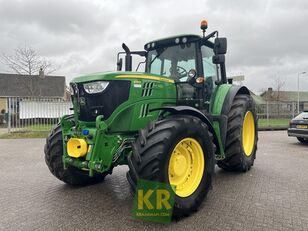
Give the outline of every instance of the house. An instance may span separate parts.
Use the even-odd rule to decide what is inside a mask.
[[[13,97],[23,97],[42,98],[63,99],[67,99],[67,93],[65,81],[65,76],[46,76],[42,77],[37,75],[24,75],[14,74],[0,73],[0,111],[3,115],[4,110],[7,111],[8,107],[8,98]]]
[[[266,103],[266,101],[260,96],[255,94],[254,92],[250,91],[250,94],[253,99],[257,105],[267,104]]]
[[[259,95],[267,102],[275,103],[273,102],[289,104],[290,107],[295,105],[295,107],[297,107],[298,97],[298,92],[296,91],[276,91],[272,89],[274,88],[268,88],[268,90]],[[308,92],[306,91],[300,91],[299,94],[299,111],[308,110]]]

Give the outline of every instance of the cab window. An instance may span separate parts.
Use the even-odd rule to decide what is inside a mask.
[[[153,62],[151,66],[151,71],[149,71],[153,74],[161,75],[161,69],[163,62],[164,61],[160,59],[154,60],[154,59],[157,54],[152,54],[152,59],[156,62]]]
[[[180,82],[187,82],[188,72],[192,69],[196,70],[196,48],[195,43],[189,43],[187,44],[181,44],[169,47],[161,48],[156,50],[152,50],[148,52],[147,66],[146,70],[150,73],[164,76],[169,77],[174,80]]]

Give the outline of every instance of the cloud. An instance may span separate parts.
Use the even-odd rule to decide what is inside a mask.
[[[12,0],[8,1],[0,0],[0,52],[10,53],[13,49],[26,43],[38,50],[41,55],[53,60],[56,64],[61,66],[57,74],[66,75],[69,80],[78,75],[94,72],[116,69],[116,53],[121,50],[121,43],[125,42],[132,50],[140,50],[147,41],[177,34],[188,33],[201,34],[199,27],[200,20],[206,18],[209,22],[209,31],[218,29],[221,36],[228,37],[227,70],[229,74],[243,73],[246,77],[245,84],[252,89],[257,91],[271,86],[274,78],[278,75],[286,82],[285,89],[295,90],[297,85],[297,72],[308,71],[308,34],[304,29],[308,20],[308,2],[301,0],[295,0],[291,2],[286,0],[258,0],[253,1],[237,0],[232,1],[212,0],[204,0],[187,2],[183,0],[157,1],[128,0],[116,1],[107,0],[103,1],[51,0]],[[308,77],[302,75],[301,80],[302,89],[308,90]],[[0,63],[0,71],[5,71],[5,67]]]
[[[36,25],[51,33],[69,34],[91,31],[95,28],[104,28],[109,22],[108,17],[109,19],[108,11],[105,15],[105,21],[99,20],[98,15],[94,13],[102,7],[91,2],[73,0],[65,1],[46,0],[42,1],[35,0],[19,1],[14,0],[12,1],[2,1],[0,10],[1,20],[4,22],[15,23],[20,26],[29,24]]]

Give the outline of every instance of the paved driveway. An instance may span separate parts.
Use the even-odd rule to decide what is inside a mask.
[[[246,174],[228,173],[217,168],[212,190],[198,212],[183,220],[166,225],[136,221],[131,218],[132,200],[125,177],[126,167],[120,167],[115,170],[113,175],[107,177],[104,183],[82,188],[72,188],[59,181],[50,174],[44,162],[43,155],[44,139],[12,140],[0,140],[1,153],[0,180],[0,230],[145,230],[224,230],[308,230],[308,146],[299,144],[295,138],[288,138],[285,131],[278,131],[274,132],[260,132],[259,149],[255,165],[251,171]]]

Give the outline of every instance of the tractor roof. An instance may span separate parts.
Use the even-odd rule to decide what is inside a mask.
[[[181,35],[173,36],[155,40],[149,42],[145,44],[144,49],[148,51],[151,50],[155,49],[159,47],[162,47],[175,45],[183,43],[191,42],[194,41],[199,40],[202,38],[198,35],[190,34],[183,34]]]

